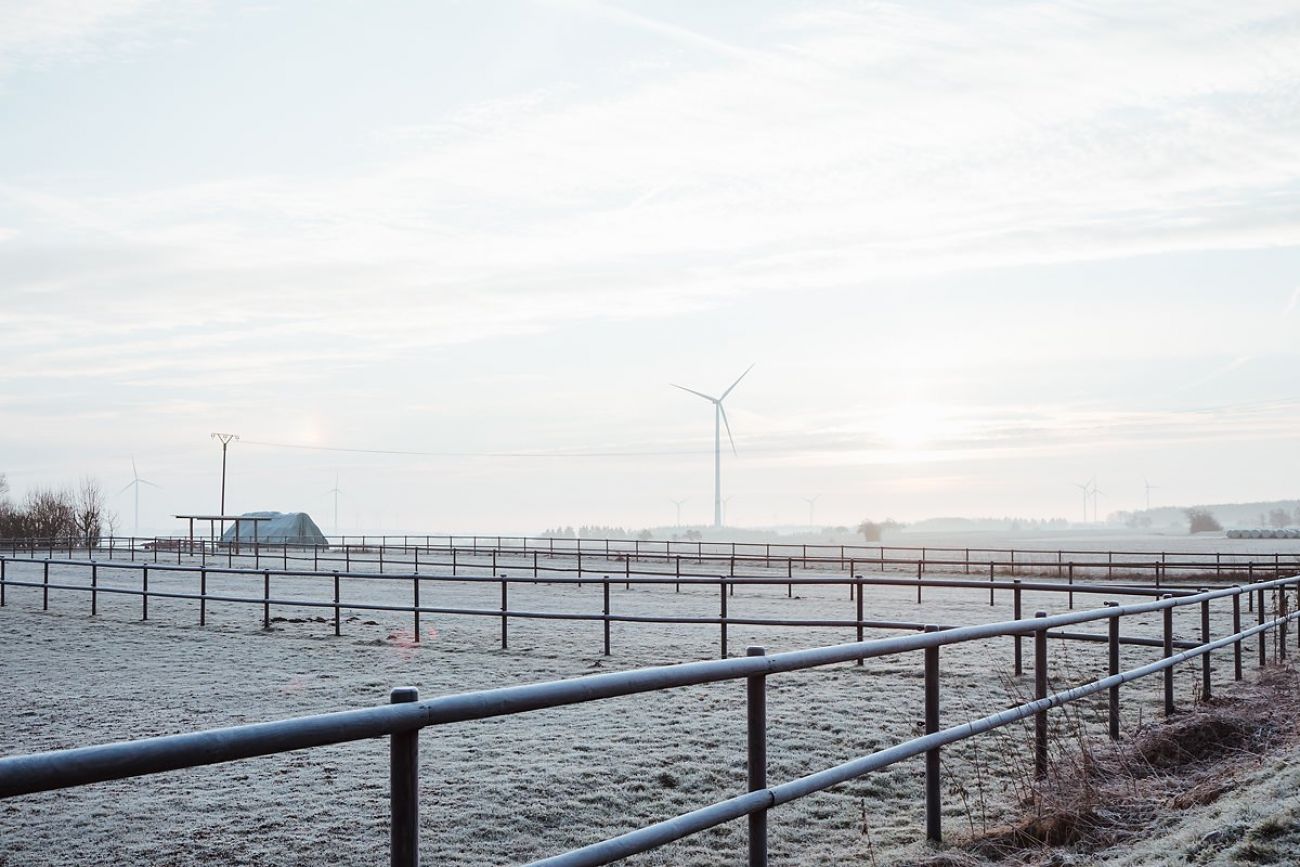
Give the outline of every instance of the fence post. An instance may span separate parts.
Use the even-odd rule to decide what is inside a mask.
[[[935,747],[925,752],[925,796],[926,836],[929,841],[939,843],[942,839],[941,819],[940,748]],[[939,732],[939,645],[934,645],[924,649],[924,700],[925,734],[930,735]],[[926,634],[939,631],[938,625],[930,624],[925,626]]]
[[[922,601],[922,588],[921,584],[922,578],[922,561],[918,561],[917,566],[917,577],[916,600],[918,606]]]
[[[207,584],[207,572],[206,568],[201,568],[200,573],[200,626],[206,625],[206,606]]]
[[[533,576],[535,580],[539,577],[538,562],[538,554],[537,550],[532,551],[533,567]]]
[[[1048,682],[1047,665],[1047,630],[1039,628],[1034,634],[1035,668],[1035,700],[1041,700],[1047,697]],[[1035,776],[1040,779],[1046,776],[1048,759],[1048,722],[1046,708],[1035,713]],[[1045,618],[1047,615],[1045,611],[1037,611],[1034,618]]]
[[[1019,633],[1013,637],[1014,659],[1014,673],[1017,677],[1023,674],[1022,655],[1022,637]],[[1013,619],[1018,620],[1022,619],[1020,579],[1013,579]]]
[[[728,655],[727,624],[727,602],[726,583],[723,579],[719,578],[720,602],[720,658],[726,659]]]
[[[748,789],[751,792],[767,789],[766,698],[765,674],[747,676],[747,755]],[[768,862],[767,841],[767,811],[749,813],[748,820],[749,867],[766,867]],[[760,646],[748,646],[745,655],[752,657],[765,656],[765,649]]]
[[[270,616],[269,612],[270,592],[270,575],[269,570],[263,570],[264,586],[264,622],[263,626],[264,630],[270,630]]]
[[[142,567],[142,620],[148,620],[148,564]]]
[[[1202,701],[1209,701],[1212,697],[1212,681],[1211,654],[1207,652],[1202,655]],[[1200,606],[1201,624],[1201,638],[1202,644],[1208,644],[1210,640],[1210,612],[1208,599],[1203,599]],[[1200,593],[1209,593],[1208,588],[1201,588]]]
[[[1233,596],[1233,633],[1238,635],[1241,631],[1241,607],[1240,603],[1241,591],[1240,585],[1237,585],[1237,592]],[[1234,681],[1242,681],[1242,653],[1241,640],[1239,637],[1234,643]]]
[[[1263,630],[1258,633],[1258,664],[1262,669],[1267,663],[1267,647],[1266,634]],[[1261,588],[1256,591],[1257,595],[1256,603],[1257,623],[1262,626],[1265,619],[1265,590]]]
[[[338,570],[333,570],[333,607],[334,633],[336,637],[341,636],[340,607],[340,582]]]
[[[679,553],[675,558],[675,576],[677,580],[675,584],[675,593],[680,593],[681,562],[681,557]]]
[[[97,615],[97,573],[98,563],[92,563],[91,584],[91,599],[92,605],[91,616]],[[3,561],[0,561],[0,604],[2,604],[3,596]]]
[[[1072,561],[1069,565],[1067,582],[1071,588],[1068,592],[1068,607],[1070,610],[1074,610],[1074,593],[1072,589],[1074,582],[1074,564]]]
[[[1277,658],[1279,662],[1284,662],[1287,656],[1286,643],[1288,621],[1287,620],[1287,600],[1286,589],[1284,585],[1277,587],[1277,604],[1274,617],[1278,619],[1278,643]]]
[[[787,578],[788,582],[787,587],[787,597],[792,599],[792,558],[787,558]]]
[[[995,590],[993,585],[995,580],[994,571],[994,564],[991,560],[989,566],[989,580],[990,584],[989,591],[989,605],[992,606],[995,604]]]
[[[508,649],[508,617],[506,613],[508,609],[508,583],[505,579],[505,574],[500,575],[500,594],[501,600],[500,604],[501,616],[501,649]]]
[[[413,609],[414,641],[418,644],[421,640],[420,607],[420,578],[418,573],[412,576],[413,584]]]
[[[378,554],[378,572],[383,575],[384,571],[384,541],[382,536],[377,550]]]
[[[418,746],[419,728],[390,735],[390,867],[419,867],[419,773]],[[390,691],[390,704],[418,702],[418,689],[413,687],[398,687]]]
[[[610,592],[609,577],[605,576],[603,583],[603,616],[604,656],[611,656],[610,625]]]
[[[860,644],[864,639],[864,630],[863,621],[864,617],[863,602],[863,588],[861,576],[854,576],[855,580],[856,598],[856,617],[857,621],[856,632],[856,639]],[[860,657],[856,660],[855,665],[860,667],[864,665],[864,660]]]
[[[49,568],[50,562],[48,558],[44,561],[43,568],[43,610],[48,610],[48,602],[49,590],[48,586],[49,580]]]
[[[457,559],[457,551],[454,545],[451,549],[452,563],[452,575],[456,577],[458,568]]]
[[[5,574],[7,561],[2,557],[0,557],[0,607],[4,607],[5,601],[6,576]],[[92,609],[94,604],[93,600],[94,594],[92,590]]]
[[[1109,619],[1108,628],[1108,676],[1114,676],[1120,673],[1120,615],[1117,614]],[[1111,740],[1118,740],[1120,735],[1120,687],[1116,685],[1109,688],[1108,715],[1109,736]],[[1104,602],[1106,607],[1118,607],[1118,603],[1113,601]]]
[[[1163,656],[1167,659],[1173,656],[1173,630],[1172,626],[1173,606],[1169,605],[1162,610],[1163,618]],[[1174,714],[1174,672],[1172,666],[1164,669],[1164,713],[1167,718]],[[1160,598],[1164,600],[1172,600],[1172,595],[1164,594]]]

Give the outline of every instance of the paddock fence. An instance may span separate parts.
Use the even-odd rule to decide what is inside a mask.
[[[293,564],[317,570],[338,567],[347,572],[363,564],[374,564],[378,571],[427,568],[496,574],[500,568],[527,569],[537,578],[542,572],[603,575],[616,570],[628,575],[732,576],[759,569],[785,574],[789,579],[799,572],[935,572],[1037,576],[1149,580],[1157,586],[1198,586],[1206,581],[1252,581],[1300,568],[1300,548],[1293,552],[1088,551],[973,548],[829,546],[731,543],[697,543],[507,537],[347,536],[325,545],[263,539],[222,541],[189,537],[111,537],[87,544],[84,539],[0,539],[0,550],[15,556],[43,552],[50,558],[65,551],[68,559],[102,557],[140,562],[224,562],[229,568],[250,559],[254,568],[279,562],[284,570]]]
[[[390,863],[396,867],[413,867],[419,863],[419,732],[426,727],[499,717],[688,686],[739,680],[746,682],[747,791],[617,836],[532,862],[553,867],[608,864],[734,820],[747,819],[747,863],[754,867],[768,864],[768,815],[775,808],[917,756],[924,756],[924,826],[928,840],[941,841],[942,753],[944,746],[1033,717],[1033,774],[1045,777],[1049,768],[1048,717],[1051,710],[1102,693],[1108,694],[1108,737],[1119,738],[1121,687],[1143,678],[1162,673],[1164,714],[1175,713],[1174,668],[1200,659],[1199,700],[1213,698],[1213,652],[1233,648],[1233,680],[1242,680],[1242,644],[1255,637],[1260,667],[1268,664],[1268,634],[1275,634],[1274,662],[1286,660],[1287,627],[1300,613],[1288,609],[1288,592],[1300,593],[1300,576],[1272,581],[1094,609],[953,628],[927,625],[922,633],[767,655],[762,647],[749,647],[745,657],[649,668],[422,699],[414,688],[393,689],[390,705],[0,759],[0,797],[11,798],[46,791],[381,737],[389,738]],[[767,679],[773,675],[920,651],[923,655],[924,734],[827,768],[773,785],[767,778]],[[942,727],[940,653],[943,647],[1006,637],[1032,640],[1034,699],[959,724]],[[1054,691],[1049,690],[1049,634],[1091,622],[1107,624],[1108,676]],[[1163,628],[1160,659],[1121,672],[1118,649],[1125,619],[1160,612]],[[1199,608],[1202,629],[1197,646],[1175,651],[1172,624],[1175,608]],[[1234,632],[1216,639],[1210,635],[1210,604],[1231,599],[1234,615]],[[1241,596],[1256,597],[1257,624],[1241,628]],[[1265,615],[1271,597],[1274,612]]]
[[[991,572],[987,580],[926,576],[918,570],[917,578],[820,575],[793,579],[768,576],[684,576],[603,575],[595,579],[552,575],[442,575],[419,573],[316,571],[107,561],[57,560],[0,555],[0,608],[10,604],[10,587],[40,591],[42,611],[50,610],[50,593],[83,595],[91,617],[99,614],[100,596],[139,598],[141,620],[150,620],[150,600],[182,600],[196,603],[197,624],[206,627],[210,603],[256,606],[261,609],[262,628],[271,630],[274,610],[309,609],[328,611],[335,636],[342,636],[343,611],[399,613],[411,617],[411,641],[421,642],[422,619],[433,615],[487,618],[499,622],[500,649],[509,649],[510,620],[584,621],[601,623],[603,655],[612,656],[612,623],[716,626],[720,659],[730,655],[729,628],[736,626],[846,629],[862,642],[866,629],[923,631],[928,623],[867,618],[867,597],[873,588],[914,588],[916,605],[922,605],[925,590],[956,589],[988,595],[988,605],[995,606],[998,592],[1010,597],[1014,619],[1021,618],[1025,593],[1046,593],[1064,597],[1069,610],[1074,610],[1076,595],[1133,597],[1192,596],[1204,589],[1118,584],[1100,584],[996,578]],[[794,587],[847,587],[852,617],[818,618],[737,616],[728,609],[738,587],[756,592],[784,586],[786,598],[795,601]],[[621,613],[614,610],[612,589],[670,585],[680,594],[682,586],[716,593],[716,612],[689,614]],[[601,610],[565,611],[511,608],[510,587],[538,584],[601,588]],[[430,592],[449,584],[489,585],[499,590],[499,605],[493,609],[429,604]],[[408,588],[410,603],[382,602],[367,593],[363,598],[343,598],[344,581],[363,587]],[[284,579],[318,581],[329,598],[299,598],[272,592]],[[260,595],[232,595],[215,587],[223,579],[236,579],[242,587],[260,586]],[[124,573],[136,575],[137,586],[105,583],[105,576]],[[1055,631],[1051,637],[1068,640],[1103,641],[1103,637]],[[193,581],[191,590],[157,585],[159,577]],[[1022,640],[1013,638],[1016,675],[1022,672]],[[1158,645],[1160,640],[1126,637],[1122,643]],[[19,575],[37,566],[40,575]],[[1249,610],[1254,610],[1255,596],[1247,595]],[[51,575],[52,566],[64,574]],[[1295,605],[1300,610],[1300,591]]]

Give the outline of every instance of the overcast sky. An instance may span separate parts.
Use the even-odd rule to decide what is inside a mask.
[[[670,524],[679,498],[687,522],[712,519],[712,409],[669,382],[716,394],[753,362],[757,366],[727,401],[738,453],[723,462],[733,524],[802,522],[816,493],[818,523],[960,514],[1082,517],[1076,483],[1097,477],[1103,512],[1141,505],[1146,476],[1157,504],[1295,497],[1300,401],[1300,13],[1295,2],[548,2],[203,3],[180,0],[0,0],[0,466],[15,490],[98,475],[130,530],[130,459],[161,489],[143,491],[141,525],[175,530],[175,511],[216,511],[221,453],[210,432],[234,431],[227,510],[308,510],[330,531],[336,471],[343,529],[534,531],[557,523]],[[278,448],[268,443],[458,455],[384,455]]]

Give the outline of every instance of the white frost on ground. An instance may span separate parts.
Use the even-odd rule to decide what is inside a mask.
[[[510,650],[500,651],[497,619],[425,615],[423,643],[410,643],[410,614],[347,610],[341,639],[327,622],[280,622],[263,632],[260,606],[211,603],[207,627],[198,627],[196,601],[152,599],[149,622],[139,622],[139,599],[102,594],[96,619],[83,592],[51,590],[50,612],[41,612],[41,590],[11,587],[0,615],[0,682],[4,683],[0,754],[11,755],[383,703],[391,686],[417,685],[423,697],[717,656],[717,626],[614,624],[612,658],[602,658],[600,623],[512,619]],[[744,791],[744,684],[737,681],[425,730],[421,737],[424,863],[476,865],[518,863],[615,835]],[[377,740],[8,800],[0,804],[0,864],[380,863],[387,852],[387,744]],[[915,655],[777,676],[769,680],[769,781],[785,781],[911,737],[921,716],[921,659]],[[770,819],[773,863],[823,864],[870,863],[862,821],[864,807],[878,859],[905,852],[921,837],[922,766],[919,758],[775,811]],[[1009,705],[1010,638],[943,652],[943,703],[945,724]],[[911,589],[871,588],[866,617],[956,623],[1009,619],[1010,593],[989,607],[985,591],[927,589],[920,608]],[[993,820],[1005,814],[1009,771],[1000,759],[1022,750],[1007,737],[988,736],[945,750],[945,771],[966,785],[973,809]],[[728,602],[731,616],[852,617],[845,587],[803,587],[792,600],[782,585],[740,589]],[[629,863],[721,865],[743,863],[743,821],[665,847]],[[716,588],[621,587],[612,591],[615,612],[714,615]],[[777,651],[851,640],[853,630],[732,626],[732,655],[752,643]],[[511,587],[511,609],[600,611],[601,587],[543,584]],[[1105,644],[1052,644],[1053,674],[1075,683],[1103,672]],[[496,584],[425,583],[421,595],[425,604],[493,608],[500,602]],[[363,578],[343,580],[345,600],[408,604],[411,582]],[[1156,714],[1161,684],[1152,679],[1124,691],[1129,724]],[[275,577],[274,597],[329,599],[329,579]],[[261,595],[261,578],[212,577],[208,592]],[[196,587],[196,577],[156,570],[149,578],[153,590]],[[1025,593],[1024,612],[1065,610],[1065,596]],[[950,789],[945,802],[946,826],[955,831],[969,827],[960,799]],[[101,568],[101,584],[138,587],[138,573]],[[1200,673],[1189,667],[1177,674],[1179,701],[1189,701]],[[1176,617],[1180,637],[1194,637],[1198,615],[1189,607]],[[51,580],[85,584],[84,569],[54,566]],[[286,618],[329,617],[329,611],[284,607],[271,613]],[[1156,649],[1124,648],[1125,667],[1155,658]],[[9,564],[9,578],[39,578],[40,566]],[[1025,643],[1026,674],[1014,688],[1031,690],[1031,647]],[[1228,655],[1216,659],[1216,677],[1228,677]],[[1216,613],[1216,633],[1229,625],[1225,606]],[[980,763],[983,796],[977,795],[973,759]],[[1149,616],[1141,629],[1154,637],[1159,623]]]

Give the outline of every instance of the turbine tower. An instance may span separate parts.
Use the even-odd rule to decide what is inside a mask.
[[[1159,487],[1151,484],[1148,479],[1144,478],[1145,498],[1145,503],[1146,511],[1150,511],[1151,508],[1150,495],[1151,490],[1160,488]]]
[[[730,444],[735,455],[736,451],[723,403],[726,398],[755,365],[751,364],[718,398],[677,384],[671,384],[675,387],[711,402],[715,410],[715,498],[714,528],[722,528],[721,463],[720,437],[722,426],[726,427]]]
[[[140,485],[147,485],[151,487],[158,488],[156,484],[139,477],[133,456],[131,460],[133,473],[133,480],[125,486],[119,491],[119,495],[125,492],[129,489],[134,488],[134,523],[133,536],[139,536],[139,491]]]

